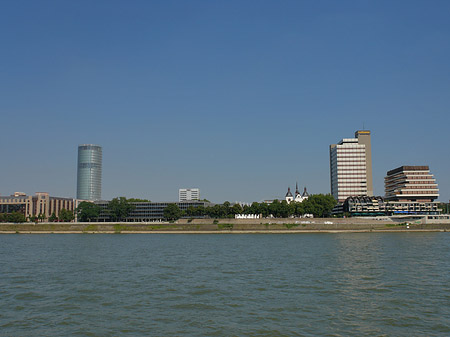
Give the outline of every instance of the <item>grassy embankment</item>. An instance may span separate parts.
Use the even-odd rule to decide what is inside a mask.
[[[428,230],[433,231],[437,230],[450,231],[450,224],[431,225],[417,224],[410,224],[408,229],[406,223],[398,223],[378,221],[356,221],[352,219],[336,221],[324,221],[324,219],[314,219],[311,221],[302,221],[290,219],[261,219],[250,221],[241,221],[233,219],[195,219],[190,221],[185,219],[172,223],[62,223],[40,223],[36,224],[32,223],[16,224],[0,224],[0,233],[116,233],[149,232],[215,232],[220,233],[235,232],[256,232],[260,233],[269,232],[303,232],[330,231],[334,232],[339,231],[375,231]]]

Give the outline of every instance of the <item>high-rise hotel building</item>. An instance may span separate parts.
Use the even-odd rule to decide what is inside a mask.
[[[91,200],[93,201],[101,199],[102,162],[102,149],[100,146],[91,144],[83,144],[78,147],[78,160],[77,183],[77,199],[87,200]]]
[[[330,145],[330,166],[331,192],[334,198],[339,202],[344,202],[348,197],[355,196],[373,196],[372,168],[371,149],[371,133],[367,130],[355,131],[355,138],[344,138],[337,144]]]

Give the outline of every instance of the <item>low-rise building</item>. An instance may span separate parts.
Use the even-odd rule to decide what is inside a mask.
[[[200,207],[207,207],[213,205],[209,202],[199,201],[185,201],[181,202],[130,202],[135,207],[126,218],[123,222],[146,222],[159,221],[164,219],[164,209],[170,204],[176,204],[181,211],[185,211],[191,207],[195,208]],[[98,220],[100,222],[110,222],[111,218],[108,211],[108,207],[109,201],[98,201],[94,203],[101,207],[101,211]]]
[[[5,213],[20,212],[27,218],[34,216],[39,217],[39,216],[43,217],[43,220],[47,220],[53,213],[57,218],[61,210],[65,209],[70,211],[74,211],[76,207],[76,200],[71,198],[52,197],[46,192],[38,192],[33,196],[28,196],[24,193],[20,192],[16,192],[13,196],[0,197],[0,213]]]

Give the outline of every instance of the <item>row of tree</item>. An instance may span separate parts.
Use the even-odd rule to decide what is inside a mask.
[[[18,212],[13,212],[11,213],[0,213],[0,222],[15,223],[21,223],[26,222],[26,218],[22,213]]]
[[[27,219],[24,214],[20,212],[4,213],[0,213],[0,222],[21,223],[29,221],[34,222],[41,222],[46,220],[50,222],[55,222],[59,221],[64,222],[70,222],[74,220],[74,212],[66,209],[61,209],[57,217],[54,213],[47,219],[44,214],[34,215],[31,216]]]
[[[311,196],[302,202],[292,202],[288,204],[285,200],[281,201],[275,199],[271,204],[254,202],[249,206],[245,205],[244,207],[238,204],[231,205],[229,202],[226,202],[209,207],[190,207],[185,211],[181,211],[176,204],[170,204],[164,211],[164,217],[169,220],[175,220],[181,217],[203,217],[205,216],[213,218],[233,218],[237,214],[260,214],[264,217],[272,216],[278,218],[285,218],[293,216],[298,217],[302,216],[306,214],[311,214],[315,217],[325,217],[329,215],[336,204],[336,200],[330,195],[317,194]]]

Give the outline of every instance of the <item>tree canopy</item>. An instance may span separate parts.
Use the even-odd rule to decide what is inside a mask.
[[[111,217],[113,221],[121,221],[127,217],[130,213],[131,211],[135,209],[135,205],[131,204],[125,197],[119,197],[111,200],[108,204],[108,210]]]
[[[90,202],[84,201],[79,204],[79,205],[76,210],[78,221],[82,222],[86,222],[91,221],[97,219],[100,213],[101,209],[99,205]]]
[[[254,202],[250,206],[246,205],[243,208],[241,205],[237,204],[232,205],[227,201],[222,204],[217,204],[206,208],[201,206],[196,208],[191,206],[182,214],[189,217],[202,216],[208,216],[214,218],[233,218],[237,214],[260,214],[264,217],[272,216],[278,218],[285,218],[293,216],[301,216],[305,214],[312,214],[316,217],[324,217],[329,215],[336,203],[335,199],[330,195],[317,194],[311,196],[302,202],[292,202],[289,204],[284,200],[280,201],[276,199],[271,204]]]
[[[182,212],[179,208],[175,203],[170,203],[172,204],[168,204],[166,208],[164,210],[164,218],[168,220],[177,220],[182,216]]]
[[[59,220],[63,222],[70,222],[74,220],[74,215],[73,211],[70,211],[63,208],[59,212]]]
[[[22,213],[18,212],[13,212],[11,213],[0,213],[0,222],[21,223],[26,222],[26,218]]]

